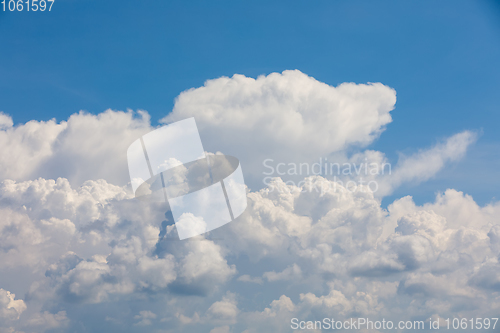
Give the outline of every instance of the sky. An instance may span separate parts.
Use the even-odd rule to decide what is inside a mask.
[[[224,1],[214,3],[170,1],[135,2],[58,1],[51,12],[0,12],[0,79],[2,111],[12,116],[15,123],[56,118],[60,121],[81,110],[96,114],[110,108],[114,110],[148,110],[154,123],[171,111],[176,96],[184,90],[201,86],[206,80],[237,73],[253,77],[290,69],[297,69],[321,81],[335,86],[343,82],[381,82],[397,90],[398,98],[392,124],[372,148],[384,150],[394,161],[399,153],[412,152],[462,129],[472,129],[481,133],[476,149],[470,153],[471,159],[479,159],[491,145],[497,146],[500,137],[496,128],[498,121],[498,87],[500,47],[500,11],[498,3],[485,1],[399,2],[342,1],[309,3],[305,1],[236,3]],[[462,189],[471,192],[484,204],[497,195],[499,173],[488,163],[471,164],[466,168],[480,168],[478,174],[492,174],[487,181],[473,174],[474,181],[462,183]],[[447,186],[456,186],[457,176],[442,175],[444,183],[413,195],[426,200]],[[458,173],[468,173],[459,167]]]
[[[498,1],[278,1],[228,2],[55,0],[51,12],[0,12],[0,211],[0,332],[185,332],[238,333],[290,331],[290,319],[365,316],[409,320],[498,314],[500,309],[499,223],[500,103],[500,5]],[[138,203],[131,191],[126,159],[127,145],[156,127],[194,116],[206,151],[230,153],[240,159],[248,190],[248,209],[238,220],[197,240],[178,242],[161,238],[177,236],[169,215],[161,206]],[[341,163],[391,163],[393,174],[368,177],[381,187],[373,194],[296,192],[304,175],[287,175],[264,184],[262,162],[270,158],[276,163],[314,163],[324,158]],[[309,178],[313,184],[333,184],[331,177]],[[341,180],[359,180],[359,175],[351,175]],[[285,186],[287,179],[297,186]]]

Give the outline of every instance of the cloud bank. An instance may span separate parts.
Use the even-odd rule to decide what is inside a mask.
[[[401,157],[390,175],[375,178],[381,185],[380,192],[350,191],[324,176],[307,177],[301,186],[287,184],[277,176],[266,186],[248,191],[248,209],[236,221],[203,236],[179,242],[170,213],[161,205],[134,200],[127,177],[126,150],[129,143],[153,128],[147,113],[109,111],[96,115],[77,113],[66,121],[30,122],[14,126],[11,117],[0,115],[0,177],[0,332],[238,332],[289,332],[291,318],[307,319],[366,317],[376,320],[426,320],[431,317],[484,317],[497,315],[500,308],[500,241],[499,204],[495,202],[482,207],[464,193],[451,189],[437,195],[435,201],[418,206],[410,196],[397,199],[384,210],[379,199],[407,181],[417,183],[433,177],[449,163],[460,159],[476,138],[474,132],[461,132],[411,156]],[[262,159],[271,156],[279,160],[313,161],[322,156],[342,156],[347,160],[387,161],[384,153],[363,149],[383,132],[395,103],[395,90],[378,83],[363,85],[348,83],[334,88],[295,70],[252,79],[239,75],[207,81],[203,87],[186,91],[179,96],[173,112],[162,120],[166,123],[194,115],[207,151],[220,151],[240,158],[245,176],[258,181]],[[336,191],[315,191],[336,184]],[[347,155],[356,146],[359,152]]]

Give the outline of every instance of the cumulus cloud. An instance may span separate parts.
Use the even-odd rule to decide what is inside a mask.
[[[251,283],[262,284],[263,282],[262,278],[258,277],[251,277],[250,275],[247,274],[239,276],[237,280],[243,282],[247,282]]]
[[[88,180],[105,179],[113,183],[121,185],[128,183],[128,171],[122,167],[126,164],[126,149],[135,139],[151,130],[149,116],[146,112],[140,111],[136,114],[131,111],[125,112],[117,112],[109,110],[98,115],[93,115],[82,112],[70,116],[68,120],[58,123],[54,120],[46,121],[31,121],[25,124],[12,126],[12,119],[4,114],[0,114],[0,145],[2,152],[0,159],[0,174],[2,179],[26,180],[40,177],[56,179],[60,177],[66,178],[74,185],[78,186]]]
[[[22,299],[15,299],[15,294],[1,288],[0,289],[0,317],[4,320],[15,320],[19,319],[20,315],[26,310],[26,305]]]
[[[208,313],[212,316],[218,319],[225,320],[231,320],[235,319],[239,312],[239,310],[237,306],[236,295],[232,293],[228,292],[222,299],[221,301],[218,301],[212,304],[208,310]]]
[[[4,191],[2,199],[10,198],[9,209],[18,213],[39,235],[33,246],[43,249],[44,240],[52,237],[54,222],[47,230],[38,225],[42,221],[49,221],[48,212],[39,210],[31,196],[44,198],[52,218],[74,220],[72,232],[63,232],[60,236],[72,240],[62,247],[53,249],[52,260],[27,267],[45,267],[44,276],[31,286],[28,296],[30,301],[43,302],[49,300],[63,305],[113,303],[151,293],[165,296],[171,301],[158,309],[145,309],[133,316],[131,324],[150,327],[157,322],[171,322],[168,312],[176,313],[176,325],[187,325],[195,330],[198,325],[233,328],[244,324],[261,331],[284,331],[283,322],[288,322],[292,316],[326,315],[332,311],[341,316],[406,316],[404,309],[412,316],[457,315],[457,306],[462,304],[461,314],[488,313],[500,307],[498,296],[498,203],[480,207],[468,196],[452,189],[437,195],[435,202],[418,206],[408,197],[397,200],[384,211],[372,193],[342,191],[323,193],[294,187],[276,179],[273,184],[281,192],[269,188],[248,194],[249,207],[240,219],[217,231],[217,241],[200,238],[182,242],[159,236],[164,229],[167,234],[176,230],[139,220],[123,225],[125,220],[135,221],[128,204],[145,216],[158,217],[157,208],[132,200],[113,186],[100,183],[88,183],[85,190],[65,187],[65,195],[53,196],[53,192],[62,191],[55,182],[32,191],[33,182],[11,183],[18,191]],[[237,273],[238,257],[243,255],[252,259],[252,274],[264,278],[256,279],[247,274],[239,277],[238,281],[257,282],[256,286],[276,295],[267,308],[241,311],[236,300],[246,299],[238,292],[229,292],[227,283]],[[27,320],[40,326],[71,325],[71,317],[58,312],[41,311]],[[197,295],[206,299],[199,315],[194,312],[185,295]],[[93,231],[103,243],[92,238],[96,246],[90,249],[83,245]],[[11,243],[26,242],[26,233],[15,233],[10,236]],[[317,187],[329,180],[316,176],[308,180]],[[6,251],[4,262],[14,264],[15,251]],[[23,311],[20,305],[15,311],[6,305],[4,311],[10,311],[13,320]],[[72,215],[84,201],[86,209],[79,219]],[[274,288],[270,285],[279,281],[283,285],[293,285],[293,289]],[[394,222],[392,230],[386,237],[384,227]],[[15,297],[5,292],[7,305]],[[32,209],[21,208],[32,201]],[[149,238],[155,235],[157,239],[150,243]],[[269,263],[277,268],[269,271]]]
[[[53,314],[47,311],[42,312],[44,313],[36,313],[33,317],[28,320],[28,326],[34,326],[38,330],[42,331],[54,329],[59,328],[63,328],[67,326],[69,322],[65,311],[60,311],[57,313]]]
[[[0,269],[3,278],[0,293],[0,331],[42,332],[47,330],[94,331],[101,329],[137,332],[165,330],[169,332],[288,332],[291,317],[308,318],[367,316],[371,318],[399,319],[491,316],[500,311],[500,243],[499,204],[494,202],[482,207],[464,193],[451,189],[437,195],[435,201],[418,206],[409,195],[396,200],[384,209],[379,198],[404,183],[426,181],[449,163],[462,158],[476,135],[466,131],[408,157],[401,157],[390,176],[378,178],[381,192],[353,191],[327,177],[309,176],[299,185],[286,184],[279,176],[270,180],[268,186],[248,192],[248,208],[237,220],[207,234],[180,242],[170,213],[164,205],[135,200],[130,190],[125,158],[128,144],[152,129],[147,113],[107,111],[99,115],[75,114],[66,121],[31,122],[14,126],[10,117],[0,113],[0,146],[5,153],[0,157]],[[347,161],[388,161],[382,152],[367,150],[348,156],[347,150],[371,144],[390,122],[395,100],[395,90],[381,84],[343,84],[333,88],[295,70],[252,79],[240,75],[208,81],[203,87],[186,91],[178,97],[173,112],[162,120],[166,123],[195,115],[206,150],[232,154],[241,159],[246,178],[261,176],[262,159],[271,156],[277,160],[308,162],[323,156],[339,156]],[[22,291],[23,301],[4,289]]]
[[[348,151],[357,150],[373,142],[392,120],[390,113],[394,108],[396,100],[395,90],[380,83],[359,84],[347,83],[332,87],[296,70],[253,78],[237,75],[207,81],[203,87],[187,90],[178,96],[173,111],[161,120],[163,124],[195,116],[205,150],[237,156],[242,162],[247,184],[255,190],[263,187],[264,160],[271,159],[276,163],[313,163],[328,156],[335,162],[351,162],[356,160],[381,161],[386,159],[381,152],[362,152],[350,157],[346,155]],[[129,182],[126,166],[126,151],[131,142],[154,128],[146,111],[126,112],[108,110],[96,116],[83,112],[71,115],[67,121],[32,121],[14,126],[11,117],[2,113],[0,117],[0,143],[3,153],[0,157],[0,178],[21,181],[40,177],[48,179],[66,178],[74,186],[79,186],[86,181],[103,179],[116,185],[123,186]],[[402,156],[393,175],[377,180],[381,183],[379,195],[386,195],[403,183],[424,181],[432,177],[449,162],[461,158],[476,136],[467,131],[448,138],[444,143],[409,157]]]
[[[391,120],[390,112],[394,107],[396,100],[396,94],[394,90],[379,83],[365,84],[344,83],[336,87],[330,86],[296,70],[262,76],[256,79],[237,75],[207,81],[203,87],[186,91],[178,96],[172,113],[161,120],[167,123],[195,116],[205,150],[218,151],[241,158],[246,172],[253,176],[262,174],[262,162],[267,158],[288,162],[297,160],[307,162],[337,151],[343,150],[352,145],[367,145],[377,138]]]
[[[290,188],[290,192],[280,191],[278,195],[268,190],[262,190],[256,195],[250,195],[248,215],[241,223],[231,225],[232,229],[246,230],[245,224],[257,224],[266,229],[274,229],[284,240],[278,247],[285,247],[289,255],[309,268],[302,278],[305,282],[319,274],[331,277],[323,281],[330,291],[309,292],[310,286],[305,287],[294,282],[294,295],[298,290],[305,289],[296,300],[285,303],[295,316],[307,317],[311,311],[325,315],[333,312],[343,317],[356,316],[387,316],[386,318],[406,317],[403,309],[410,311],[412,316],[424,318],[435,314],[452,316],[458,313],[493,313],[500,305],[497,291],[499,266],[496,233],[498,222],[494,217],[500,207],[497,203],[480,207],[468,196],[454,190],[449,190],[437,196],[435,202],[418,206],[408,197],[395,201],[386,212],[370,197],[346,191],[341,193],[325,193],[320,200],[311,200],[313,212],[319,211],[313,206],[319,204],[328,207],[306,232],[299,236],[292,236],[284,229],[279,229],[279,222],[260,211],[258,220],[252,216],[257,206],[255,201],[267,202],[267,206],[295,211],[302,197],[318,197],[317,193]],[[268,247],[267,260],[274,257],[276,263],[287,259],[287,253],[280,253],[272,249],[272,244],[266,244],[265,232],[261,238],[241,231],[238,236],[253,244],[243,250],[257,255]],[[393,220],[397,220],[389,236],[383,238],[384,226]],[[271,307],[259,316],[272,317],[280,313]],[[453,207],[461,208],[466,217],[461,219]],[[362,232],[368,227],[372,227],[368,233]],[[363,206],[352,206],[356,201]],[[316,178],[322,182],[327,180]]]
[[[0,129],[7,129],[13,126],[13,122],[12,118],[8,115],[7,115],[2,112],[0,112]]]
[[[14,280],[19,269],[28,269],[33,273],[34,282],[26,289],[29,300],[38,304],[51,301],[66,304],[97,304],[116,301],[123,297],[157,292],[181,294],[209,294],[236,273],[235,265],[228,265],[223,248],[209,240],[159,245],[160,228],[166,225],[165,209],[159,205],[150,205],[131,199],[130,194],[126,189],[100,181],[89,181],[74,190],[67,180],[61,178],[56,181],[41,179],[23,182],[4,181],[0,187],[0,210],[5,218],[1,220],[0,229],[4,248],[0,253],[2,260],[1,268],[5,279]],[[54,328],[57,313],[42,311],[28,321],[39,330]],[[5,311],[14,313],[13,307],[9,305]],[[59,320],[62,326],[68,320]]]
[[[230,327],[226,325],[224,326],[217,327],[209,331],[211,332],[208,333],[230,333],[231,331]]]
[[[275,281],[285,280],[289,280],[302,275],[302,272],[300,268],[297,264],[293,264],[282,271],[281,272],[277,272],[273,271],[263,273],[263,277],[266,279],[270,282]]]
[[[152,324],[152,320],[156,318],[157,317],[156,314],[150,311],[140,311],[139,315],[134,316],[134,319],[138,319],[141,320],[134,325],[143,326],[147,326]]]

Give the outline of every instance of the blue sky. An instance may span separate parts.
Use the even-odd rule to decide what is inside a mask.
[[[500,118],[499,106],[500,48],[500,5],[486,1],[386,1],[377,3],[369,1],[337,1],[243,2],[119,1],[72,1],[58,0],[51,12],[23,13],[0,12],[0,110],[12,116],[15,123],[55,118],[59,121],[80,110],[96,114],[105,110],[146,109],[152,116],[153,123],[170,112],[176,96],[185,89],[202,86],[205,80],[238,73],[253,77],[289,69],[298,69],[320,81],[335,85],[345,82],[381,82],[396,89],[398,99],[391,124],[381,138],[370,147],[384,152],[395,162],[398,152],[410,153],[421,147],[428,147],[438,140],[465,129],[481,132],[480,141],[469,151],[468,160],[476,160],[487,152],[498,149],[500,134],[497,128]],[[464,162],[454,174],[443,177],[440,184],[412,194],[427,199],[448,186],[456,186],[457,178],[474,168],[489,177],[489,183],[479,177],[470,184],[462,181],[461,186],[483,203],[498,195],[496,190],[500,176],[490,162]]]
[[[0,217],[0,299],[0,330],[31,332],[202,332],[223,333],[288,332],[290,316],[315,319],[317,315],[389,317],[394,320],[460,316],[468,318],[497,315],[500,304],[500,224],[500,168],[500,3],[496,1],[189,1],[56,0],[51,12],[0,12],[0,111],[12,117],[15,127],[9,125],[10,118],[0,113]],[[170,240],[177,235],[162,206],[148,205],[132,198],[125,154],[130,143],[159,125],[168,114],[167,122],[195,116],[204,145],[237,152],[248,184],[265,158],[272,157],[310,162],[333,152],[372,157],[383,152],[400,174],[379,179],[387,194],[382,200],[373,194],[294,192],[282,185],[283,192],[249,191],[247,211],[238,219],[203,238],[180,242]],[[389,87],[396,89],[397,99],[388,128],[372,143],[370,135],[384,125],[395,95]],[[148,110],[153,124],[137,115],[103,110]],[[294,122],[295,117],[317,115],[317,110],[335,117]],[[91,115],[75,115],[66,125],[27,121],[64,121],[82,109]],[[362,83],[379,82],[384,85],[334,87],[346,82]],[[236,74],[262,79],[255,81],[240,77],[226,80],[217,78]],[[235,96],[255,114],[233,105]],[[396,167],[399,156],[410,156],[408,164]],[[176,108],[171,114],[177,95],[189,89]],[[215,105],[207,115],[198,106]],[[432,179],[412,184],[412,176]],[[353,147],[358,142],[371,142],[368,147]],[[262,122],[284,125],[263,128]],[[268,97],[262,86],[274,88]],[[435,194],[450,189],[435,202]],[[210,89],[199,89],[210,79]],[[322,134],[333,139],[325,145]],[[328,89],[310,78],[331,85]],[[442,143],[459,142],[452,148]],[[468,151],[462,159],[460,149]],[[457,191],[472,195],[473,200]]]

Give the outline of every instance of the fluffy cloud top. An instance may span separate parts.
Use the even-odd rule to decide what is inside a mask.
[[[26,310],[26,305],[24,301],[20,299],[15,300],[15,295],[8,291],[0,288],[0,318],[7,321],[10,320],[14,320],[19,319],[20,315]]]
[[[163,124],[195,116],[205,150],[233,155],[241,160],[247,183],[254,191],[263,187],[264,161],[270,158],[277,162],[314,163],[321,157],[332,156],[332,160],[340,163],[366,159],[370,162],[387,162],[381,152],[362,152],[351,158],[344,156],[349,149],[362,147],[372,143],[392,120],[390,113],[396,103],[396,94],[393,89],[379,83],[362,84],[346,83],[333,87],[295,70],[253,78],[237,75],[207,81],[203,87],[188,90],[180,94],[171,113],[162,119]],[[146,111],[124,112],[108,110],[95,116],[84,112],[72,115],[67,121],[32,121],[14,126],[11,117],[0,113],[0,145],[2,152],[0,159],[0,179],[31,180],[40,177],[47,179],[67,178],[73,186],[78,187],[86,181],[103,179],[116,185],[123,186],[129,182],[126,158],[127,147],[137,138],[154,129]],[[402,157],[392,177],[377,179],[381,183],[379,195],[386,195],[404,182],[417,182],[429,179],[444,167],[445,163],[461,158],[470,144],[475,141],[475,134],[466,131],[451,137],[444,143],[409,157]]]
[[[12,126],[12,119],[1,113],[0,118],[0,145],[2,152],[0,159],[0,175],[2,179],[28,180],[40,177],[56,179],[62,177],[69,179],[72,184],[80,185],[87,180],[105,179],[119,185],[126,184],[128,177],[128,171],[123,167],[126,163],[126,150],[130,144],[141,135],[151,131],[148,113],[142,111],[138,112],[139,118],[132,111],[126,112],[116,112],[109,110],[96,116],[82,112],[72,115],[68,120],[58,123],[54,120],[46,121],[31,121],[25,124]]]
[[[339,318],[358,316],[393,319],[427,318],[434,315],[493,316],[500,308],[499,281],[500,225],[497,219],[500,209],[498,203],[480,207],[468,196],[451,189],[438,195],[435,202],[418,207],[409,196],[397,200],[384,211],[372,193],[343,191],[323,193],[286,185],[277,177],[270,188],[248,194],[249,207],[242,217],[209,235],[183,242],[175,241],[175,230],[162,221],[161,207],[147,205],[124,196],[113,185],[91,182],[76,191],[69,186],[39,186],[42,181],[15,183],[17,191],[3,191],[0,201],[11,203],[2,208],[2,215],[15,210],[24,223],[9,229],[11,248],[17,250],[16,244],[24,244],[37,259],[25,258],[13,250],[4,253],[2,262],[16,268],[16,263],[44,273],[29,288],[26,304],[5,290],[2,315],[27,332],[54,328],[77,327],[77,314],[64,309],[77,305],[90,311],[92,305],[109,304],[129,312],[141,298],[142,309],[129,318],[123,316],[109,320],[106,312],[94,314],[95,321],[128,331],[142,331],[147,327],[169,327],[173,330],[189,332],[227,327],[233,331],[248,329],[263,332],[286,332],[291,318],[334,315]],[[263,308],[251,304],[251,294],[245,293],[246,288],[267,291],[258,297],[269,305]],[[250,275],[237,276],[242,257],[252,258]],[[48,215],[59,222],[64,216],[75,225],[69,229],[63,224],[44,225]],[[45,198],[46,212],[37,210],[32,196]],[[321,177],[307,179],[317,188],[328,180]],[[89,212],[78,219],[71,212],[80,211],[82,203]],[[37,237],[15,231],[25,224]],[[36,308],[23,318],[26,305]],[[58,304],[57,308],[43,308],[47,303]],[[52,246],[56,234],[60,245]],[[196,304],[191,301],[193,296],[199,299]],[[389,225],[392,232],[383,234]],[[163,298],[161,306],[153,305]],[[26,203],[35,209],[25,209]]]
[[[374,319],[411,320],[453,316],[476,317],[495,316],[500,309],[500,205],[496,202],[480,208],[471,197],[452,189],[437,195],[435,202],[417,206],[409,196],[394,201],[387,209],[381,208],[379,195],[370,191],[349,191],[337,183],[335,192],[317,190],[334,186],[333,180],[313,175],[297,187],[275,177],[265,188],[248,192],[248,208],[239,219],[206,235],[180,242],[170,214],[163,205],[134,200],[130,190],[125,158],[128,144],[152,129],[147,113],[107,111],[99,115],[75,114],[66,121],[31,122],[13,126],[11,118],[0,113],[0,177],[0,275],[0,331],[151,332],[289,332],[291,318],[315,319],[366,316]],[[366,145],[373,141],[390,121],[396,92],[381,84],[329,86],[297,71],[287,71],[253,79],[239,75],[208,81],[204,87],[183,92],[165,123],[195,115],[206,150],[219,150],[240,158],[246,176],[258,177],[263,157],[308,162],[334,152],[348,160],[386,161],[383,152],[363,151],[347,157],[346,148]],[[448,162],[460,159],[476,136],[468,131],[453,136],[438,145],[401,159],[391,176],[378,178],[383,196],[406,181],[423,181],[436,174]],[[22,300],[6,290],[21,291]]]
[[[172,113],[162,119],[163,124],[195,116],[205,148],[210,151],[218,151],[239,157],[248,172],[261,173],[263,160],[270,157],[278,160],[291,161],[299,159],[305,162],[338,151],[343,150],[352,145],[367,145],[377,138],[391,120],[390,112],[394,107],[396,100],[396,94],[394,90],[379,83],[365,84],[345,83],[334,88],[296,70],[262,76],[255,79],[238,74],[230,78],[224,77],[207,81],[203,87],[186,91],[178,96]]]

